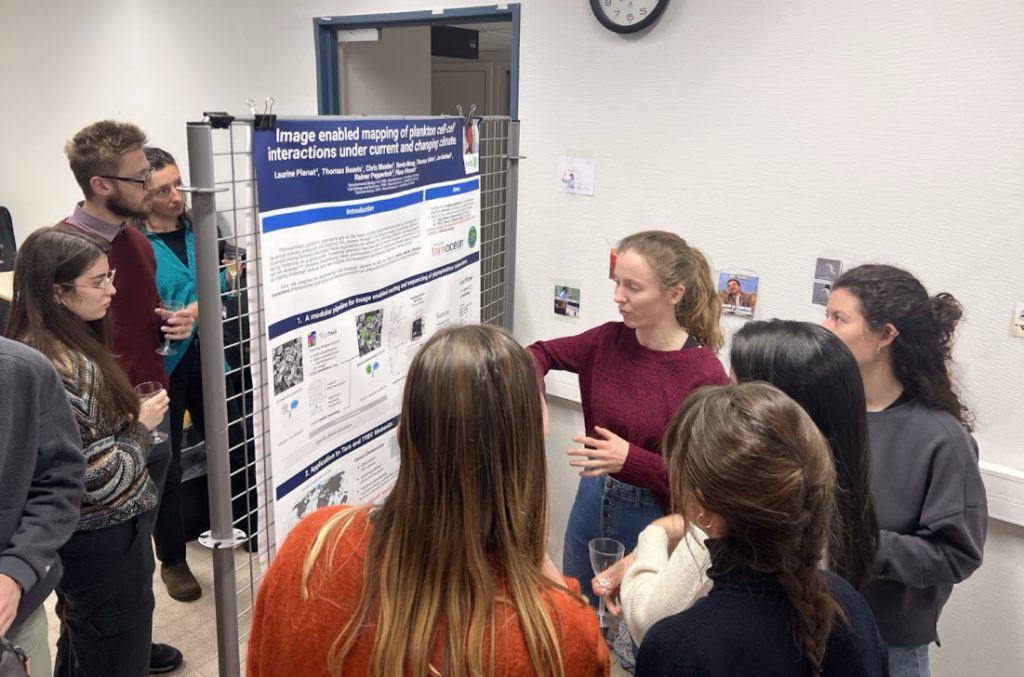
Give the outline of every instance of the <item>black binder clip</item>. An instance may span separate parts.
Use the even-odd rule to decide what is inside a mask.
[[[218,111],[214,112],[203,112],[204,117],[211,125],[215,129],[224,129],[229,127],[234,120],[235,117],[225,112]]]
[[[272,96],[265,99],[265,106],[263,114],[255,114],[255,102],[250,99],[248,103],[253,114],[254,122],[254,129],[261,130],[271,130],[275,128],[276,124],[276,115],[271,113],[275,102]]]

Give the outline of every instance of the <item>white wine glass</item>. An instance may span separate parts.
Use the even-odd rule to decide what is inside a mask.
[[[134,387],[135,394],[139,396],[140,401],[145,401],[155,396],[164,390],[163,386],[160,382],[154,381],[147,381]],[[167,433],[159,431],[158,429],[153,429],[148,440],[153,444],[158,444],[164,442],[168,437]]]
[[[175,313],[184,309],[185,305],[184,302],[172,300],[161,300],[160,304],[160,308],[171,313]],[[171,339],[166,337],[164,343],[154,351],[158,354],[165,356],[173,355],[177,354],[177,350],[171,347]]]
[[[624,555],[624,545],[615,539],[607,538],[594,538],[589,543],[589,550],[591,563],[595,576],[597,576],[623,559]],[[604,598],[600,596],[598,612],[599,627],[608,628],[611,624],[610,614],[606,611]]]
[[[241,253],[237,251],[226,251],[223,256],[223,260],[225,267],[225,280],[228,291],[227,296],[234,298],[238,296],[240,283],[239,277],[240,273],[240,265],[242,261]]]

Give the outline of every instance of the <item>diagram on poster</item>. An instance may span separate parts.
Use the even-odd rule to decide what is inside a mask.
[[[396,478],[399,460],[393,445],[407,365],[424,341],[445,324],[480,321],[479,228],[480,198],[479,180],[464,156],[479,145],[475,129],[467,133],[460,118],[423,118],[419,119],[279,121],[274,129],[253,131],[253,153],[260,207],[263,291],[273,395],[269,417],[276,536],[279,544],[293,524],[311,511],[328,504],[371,502],[385,496]]]

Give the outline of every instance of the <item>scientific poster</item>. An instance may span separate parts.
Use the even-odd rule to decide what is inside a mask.
[[[271,382],[269,428],[277,543],[305,515],[323,505],[375,501],[390,491],[400,465],[395,434],[406,372],[412,356],[427,338],[444,325],[480,321],[479,229],[480,197],[478,176],[467,169],[463,154],[464,128],[459,118],[423,118],[419,119],[278,121],[275,129],[253,131],[253,152],[261,225],[261,274],[267,329],[267,366]]]

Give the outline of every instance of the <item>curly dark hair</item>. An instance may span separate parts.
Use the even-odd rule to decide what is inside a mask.
[[[956,392],[949,370],[952,360],[952,348],[956,326],[963,315],[963,306],[949,293],[940,293],[930,297],[921,282],[905,270],[890,265],[868,264],[851,269],[839,277],[832,289],[846,289],[858,299],[861,311],[870,329],[880,332],[886,324],[892,324],[899,333],[890,346],[895,376],[908,391],[929,407],[947,412],[959,420],[968,431],[973,431],[974,415]]]

